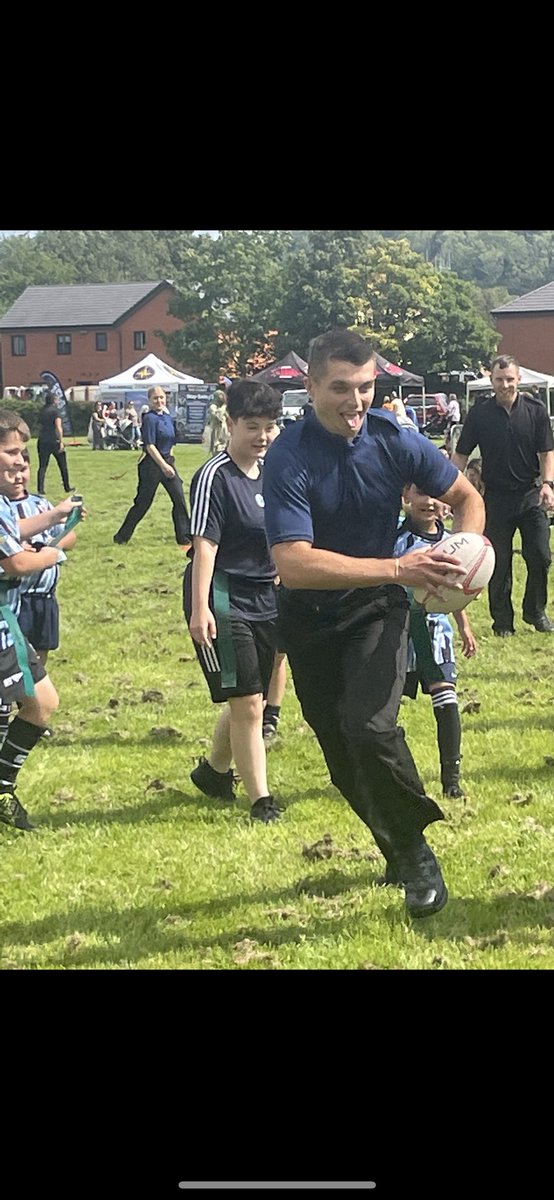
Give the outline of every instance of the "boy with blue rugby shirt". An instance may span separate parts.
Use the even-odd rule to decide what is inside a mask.
[[[416,551],[402,559],[393,556],[402,492],[411,481],[453,508],[455,529],[483,531],[484,503],[464,477],[426,439],[401,426],[393,414],[370,410],[374,395],[376,368],[373,346],[354,332],[342,329],[321,335],[311,344],[307,387],[312,400],[312,413],[283,432],[268,452],[264,473],[265,518],[268,537],[282,585],[279,594],[280,633],[304,715],[320,742],[333,781],[369,829],[387,860],[387,881],[403,883],[409,915],[421,918],[443,909],[449,896],[437,861],[423,835],[424,827],[444,816],[436,803],[427,796],[397,720],[406,671],[408,599],[403,585],[436,588],[446,581],[451,585],[464,573],[457,559]]]
[[[268,789],[266,759],[262,725],[265,700],[273,668],[276,644],[276,574],[266,539],[260,460],[279,431],[275,422],[281,411],[281,395],[269,386],[249,379],[232,383],[227,398],[230,438],[227,449],[209,460],[194,475],[191,486],[191,532],[193,540],[192,561],[186,568],[184,580],[184,611],[196,652],[214,703],[228,703],[217,724],[210,753],[191,774],[191,780],[205,795],[233,800],[233,758],[251,802],[251,818],[267,824],[278,819],[280,811]]]
[[[460,786],[461,726],[456,689],[456,670],[453,628],[445,612],[427,613],[412,599],[407,671],[404,694],[412,699],[416,698],[419,684],[425,694],[430,694],[437,728],[443,795],[452,798],[464,798],[464,793]],[[398,530],[394,553],[398,558],[417,549],[429,549],[448,536],[438,513],[443,508],[435,500],[412,484],[404,491],[403,504],[407,515]],[[468,658],[475,655],[477,646],[466,612],[462,611],[452,614],[462,637],[463,653]]]
[[[33,829],[25,809],[16,795],[17,777],[30,752],[39,740],[59,702],[57,693],[35,651],[19,629],[16,618],[19,607],[19,579],[30,573],[55,565],[65,559],[63,551],[51,546],[36,551],[29,549],[25,538],[35,532],[35,527],[44,517],[35,517],[23,523],[22,529],[6,495],[6,490],[20,474],[25,464],[22,452],[31,432],[18,414],[7,410],[0,411],[0,702],[4,707],[19,702],[21,710],[11,723],[0,751],[0,821],[23,830]],[[74,506],[68,500],[69,510]]]
[[[57,649],[59,644],[59,611],[55,590],[59,577],[59,565],[54,565],[22,578],[19,589],[20,603],[18,617],[19,627],[36,652],[44,667],[50,650]],[[26,464],[19,475],[11,482],[7,481],[4,486],[4,493],[9,499],[20,522],[25,523],[26,519],[40,516],[43,529],[28,538],[33,549],[38,550],[51,543],[54,538],[59,537],[58,548],[66,551],[76,543],[76,533],[71,530],[63,536],[65,520],[73,508],[73,501],[64,501],[55,508],[44,496],[27,492],[30,475],[30,459],[26,448],[22,454]],[[7,729],[12,706],[0,705],[0,745]],[[43,736],[51,738],[51,731],[46,729]]]

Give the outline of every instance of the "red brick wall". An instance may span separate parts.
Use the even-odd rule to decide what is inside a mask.
[[[77,328],[59,328],[38,332],[26,330],[2,331],[0,335],[3,386],[26,386],[40,383],[40,371],[51,370],[58,376],[65,389],[76,385],[78,381],[89,381],[94,384],[119,372],[140,361],[149,353],[155,354],[170,365],[180,368],[180,364],[169,356],[161,338],[155,336],[155,329],[162,329],[167,333],[183,327],[182,322],[168,313],[168,305],[174,291],[167,288],[148,300],[116,327],[81,330]],[[57,333],[72,335],[71,355],[57,355]],[[13,357],[11,337],[19,332],[26,337],[26,355]],[[96,332],[107,332],[107,351],[96,351]],[[146,344],[143,350],[134,350],[134,331],[146,333]]]
[[[502,335],[497,354],[512,354],[524,367],[554,375],[554,313],[548,314],[509,315],[505,314],[494,316],[497,331]]]

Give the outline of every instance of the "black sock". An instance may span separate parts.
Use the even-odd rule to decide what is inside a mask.
[[[30,723],[24,720],[20,716],[16,716],[11,723],[5,740],[0,750],[0,785],[14,786],[19,771],[24,764],[30,752],[39,740],[45,728]]]
[[[266,704],[263,715],[263,725],[272,725],[274,729],[277,729],[280,717],[281,706]]]
[[[434,707],[434,714],[437,724],[437,732],[440,758],[441,764],[459,761],[461,756],[461,725],[458,705],[456,701]]]

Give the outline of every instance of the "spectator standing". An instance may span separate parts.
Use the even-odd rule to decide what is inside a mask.
[[[39,415],[38,451],[39,461],[37,489],[39,493],[43,494],[47,467],[51,456],[55,457],[61,476],[64,489],[67,493],[73,490],[73,486],[69,483],[67,461],[64,447],[62,422],[55,395],[47,391],[44,405]]]
[[[501,354],[494,359],[491,369],[491,384],[494,396],[468,412],[452,461],[461,471],[465,470],[469,455],[479,445],[482,459],[482,480],[485,488],[486,534],[494,548],[496,556],[495,570],[489,584],[489,602],[493,632],[500,637],[511,637],[515,634],[512,598],[512,545],[516,529],[520,530],[527,577],[522,609],[523,621],[543,633],[554,633],[554,625],[546,615],[548,571],[551,563],[549,523],[546,510],[554,507],[554,440],[546,408],[540,399],[519,391],[520,367],[514,356]]]

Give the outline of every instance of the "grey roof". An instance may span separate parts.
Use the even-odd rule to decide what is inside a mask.
[[[142,282],[106,284],[42,286],[29,286],[0,320],[0,329],[10,329],[88,326],[111,326],[146,299],[150,294],[169,282],[164,280]]]
[[[554,281],[492,310],[492,315],[508,313],[554,312]]]

